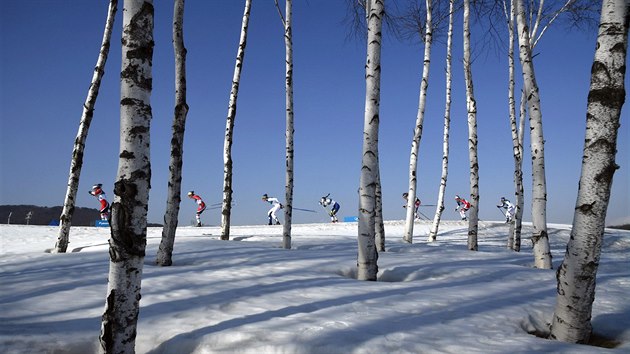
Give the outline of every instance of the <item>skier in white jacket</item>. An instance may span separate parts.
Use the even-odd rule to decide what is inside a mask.
[[[331,198],[330,197],[330,192],[328,195],[324,196],[320,199],[319,203],[325,210],[327,206],[331,205],[331,210],[327,213],[330,215],[332,224],[333,223],[337,223],[338,219],[336,215],[340,208],[340,204]]]
[[[276,213],[278,210],[283,208],[283,206],[277,198],[271,197],[270,197],[266,194],[265,193],[262,197],[262,201],[272,204],[271,208],[268,212],[268,225],[272,225],[274,222],[276,225],[280,225],[280,223],[276,215]]]
[[[500,202],[500,204],[496,207],[506,209],[505,214],[506,219],[506,223],[510,223],[513,219],[515,215],[516,211],[516,206],[504,197],[501,197]]]

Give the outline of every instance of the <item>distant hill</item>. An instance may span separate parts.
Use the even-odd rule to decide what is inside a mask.
[[[31,217],[28,223],[31,225],[48,225],[58,223],[62,210],[62,206],[48,207],[44,207],[32,205],[0,205],[0,223],[5,224],[9,222],[9,215],[11,212],[10,220],[10,224],[27,224],[26,216],[31,212]],[[97,209],[79,207],[75,207],[72,222],[72,226],[94,226],[95,220],[100,219],[100,215]]]
[[[32,225],[58,225],[62,209],[62,206],[46,207],[31,205],[0,205],[0,224],[7,224],[9,220],[9,215],[11,212],[10,220],[10,224],[27,225],[26,217],[30,211],[32,213],[28,224]],[[80,207],[75,207],[72,222],[72,226],[94,226],[96,220],[100,220],[100,214],[97,209]],[[148,227],[162,227],[162,224],[152,223],[148,223]]]

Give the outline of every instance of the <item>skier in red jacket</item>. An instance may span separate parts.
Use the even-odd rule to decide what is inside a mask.
[[[95,184],[89,192],[89,194],[94,196],[99,200],[100,206],[99,212],[100,214],[101,220],[107,220],[109,215],[109,204],[106,198],[106,194],[102,189],[102,184]]]
[[[414,205],[414,218],[419,220],[420,219],[418,211],[419,207],[421,204],[421,202],[419,198],[416,198]],[[402,194],[402,198],[406,201],[408,201],[408,193],[406,192]],[[402,208],[406,208],[408,204],[404,204]]]
[[[471,205],[466,199],[462,198],[458,195],[457,196],[456,194],[455,199],[457,203],[457,208],[456,206],[455,211],[459,211],[461,218],[461,220],[467,220],[466,213],[469,209],[470,209]]]
[[[196,219],[197,225],[196,223],[197,228],[202,226],[200,218],[200,216],[206,208],[206,205],[200,196],[195,194],[194,191],[189,191],[187,195],[188,195],[189,198],[194,199],[198,206],[196,212]]]

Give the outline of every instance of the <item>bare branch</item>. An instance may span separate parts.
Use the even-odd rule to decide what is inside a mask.
[[[278,3],[278,0],[274,0],[275,5],[277,9],[282,22],[283,28],[286,28],[286,23],[281,9]]]

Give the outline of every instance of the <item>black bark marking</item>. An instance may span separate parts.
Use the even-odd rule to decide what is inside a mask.
[[[122,158],[127,159],[131,159],[135,158],[135,154],[132,152],[125,150],[124,150],[120,153],[119,157]]]

